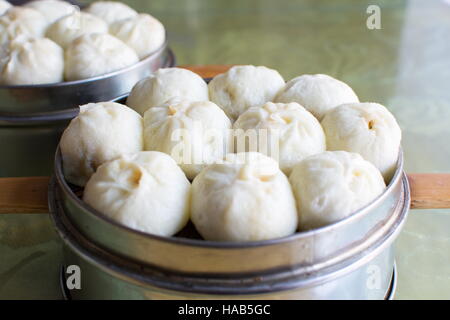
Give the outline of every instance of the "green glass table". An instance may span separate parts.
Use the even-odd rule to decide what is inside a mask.
[[[125,2],[142,12],[149,12],[161,20],[167,28],[170,44],[177,56],[178,64],[244,64],[265,65],[279,70],[286,79],[306,73],[326,73],[345,81],[353,87],[363,101],[374,101],[386,105],[396,116],[404,132],[403,144],[407,172],[450,172],[450,1],[442,0],[331,1],[305,0],[188,0],[184,1],[150,0],[126,0]],[[61,257],[60,243],[54,231],[48,215],[24,215],[0,215],[0,299],[61,299],[58,280],[59,265]],[[397,251],[398,279],[397,299],[450,299],[450,210],[412,211],[405,228],[396,244]],[[369,30],[366,23],[369,16],[366,11],[369,5],[378,5],[381,10],[381,29]]]

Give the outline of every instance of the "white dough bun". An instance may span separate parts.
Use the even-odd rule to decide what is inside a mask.
[[[183,229],[189,220],[190,190],[191,186],[184,174],[171,157],[165,154],[157,152],[141,152],[130,155],[125,155],[115,160],[101,165],[86,185],[83,198],[86,203],[105,215],[123,225],[136,230],[154,235],[169,237],[174,235]]]
[[[193,183],[191,213],[193,223],[204,239],[212,241],[244,242],[251,241],[260,241],[285,237],[294,234],[297,228],[298,220],[294,197],[287,178],[280,170],[276,161],[261,154],[255,153],[228,154],[225,160],[207,167],[197,176]]]

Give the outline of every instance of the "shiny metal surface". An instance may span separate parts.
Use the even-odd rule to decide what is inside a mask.
[[[398,280],[398,270],[396,262],[394,264],[393,278],[392,276],[391,286],[385,299],[386,300],[395,300],[396,292],[397,292]]]
[[[67,82],[51,85],[17,86],[0,86],[0,149],[2,153],[0,160],[0,177],[46,176],[51,174],[53,165],[54,154],[62,133],[69,123],[78,113],[78,106],[86,103],[112,100],[129,92],[134,84],[154,71],[162,67],[170,67],[175,65],[175,57],[170,49],[165,45],[161,49],[133,66],[107,75],[81,81]]]
[[[60,267],[60,289],[64,300],[85,299],[89,299],[90,295],[99,299],[108,299],[101,290],[99,294],[89,289],[89,294],[86,294],[86,288],[81,291],[72,293],[72,290],[69,289],[66,284],[67,280],[66,269],[65,265]],[[384,297],[384,300],[394,300],[397,288],[398,277],[396,264],[394,262],[394,268],[392,274],[391,281],[387,292]],[[126,290],[130,299],[134,296],[136,299],[136,296],[142,298],[151,298],[150,294],[130,294],[130,290]],[[74,260],[70,259],[70,255],[76,257],[74,252],[70,252],[68,248],[65,248],[66,252],[66,262],[69,263],[70,261],[74,262]],[[98,280],[106,275],[99,270],[97,270],[97,276],[93,276]],[[163,299],[162,295],[153,294],[153,299]],[[366,296],[373,300],[378,299],[372,293]],[[345,299],[346,296],[348,300],[348,295],[343,291],[340,299]],[[117,299],[125,299],[124,293],[120,296],[116,296]],[[116,283],[116,287],[120,287],[118,284],[119,280],[115,279],[114,283]],[[116,290],[108,291],[110,292],[119,292]],[[89,275],[92,277],[93,274],[90,271]],[[88,265],[88,270],[93,267]],[[82,265],[87,262],[81,261]],[[84,266],[82,270],[87,270]],[[100,288],[104,288],[103,284]],[[311,294],[309,298],[313,298]],[[241,297],[245,299],[249,297]],[[96,271],[93,270],[95,275]],[[265,298],[269,298],[266,295]],[[301,298],[298,295],[297,298]],[[336,294],[337,299],[339,299]]]
[[[401,174],[400,193],[394,210],[386,223],[390,227],[386,229],[379,226],[375,241],[362,250],[352,251],[352,255],[337,263],[331,264],[325,268],[313,267],[308,269],[295,265],[287,258],[285,267],[267,272],[255,270],[250,274],[246,272],[230,272],[226,274],[216,275],[206,272],[211,261],[204,261],[200,274],[182,274],[162,269],[154,265],[126,258],[99,247],[84,236],[72,222],[64,205],[56,179],[53,179],[50,189],[49,203],[56,227],[65,244],[65,265],[79,265],[83,273],[82,289],[69,292],[74,299],[248,299],[385,299],[391,287],[394,263],[394,256],[392,243],[399,233],[406,218],[409,207],[409,190],[407,179]],[[270,259],[277,256],[277,249],[267,243],[255,245],[266,248],[266,258],[257,261],[263,265],[269,263]],[[246,260],[247,253],[245,248],[254,247],[247,244],[238,244],[242,260]],[[178,244],[179,251],[192,251],[192,246]],[[218,251],[230,250],[228,243]],[[291,237],[285,243],[295,241],[295,237]],[[166,255],[163,250],[156,255]],[[220,258],[216,251],[213,258]]]
[[[64,179],[60,153],[57,152],[55,163],[55,175],[63,207],[72,222],[88,239],[103,248],[122,256],[178,273],[203,274],[217,274],[266,272],[295,267],[305,273],[320,270],[342,261],[358,252],[365,250],[376,242],[380,236],[392,228],[393,217],[403,192],[403,158],[400,156],[396,174],[384,194],[357,213],[341,221],[326,227],[307,232],[298,233],[293,236],[275,240],[242,244],[213,242],[181,238],[168,238],[153,236],[127,228],[106,217],[87,205],[76,196]]]

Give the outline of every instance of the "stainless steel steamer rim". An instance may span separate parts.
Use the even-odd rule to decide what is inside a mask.
[[[405,179],[403,169],[403,154],[400,152],[399,162],[394,176],[383,194],[366,206],[357,212],[342,220],[326,226],[312,230],[299,232],[291,236],[271,240],[259,241],[253,241],[245,243],[239,242],[215,242],[211,241],[172,237],[163,237],[142,232],[138,230],[132,229],[113,220],[91,207],[79,198],[73,191],[67,182],[64,177],[62,159],[60,147],[57,148],[55,159],[55,176],[58,186],[65,192],[67,192],[71,199],[79,206],[84,209],[89,211],[98,218],[102,219],[111,224],[123,229],[123,231],[129,232],[141,235],[146,237],[169,242],[174,242],[181,245],[184,244],[191,246],[210,247],[225,249],[225,248],[266,246],[272,244],[290,241],[298,237],[315,234],[319,232],[327,232],[335,229],[348,222],[359,218],[363,215],[370,213],[371,209],[378,203],[384,200],[393,186],[401,180]],[[116,100],[123,100],[122,96]]]
[[[369,214],[371,210],[378,202],[383,201],[393,186],[404,177],[403,168],[403,153],[400,153],[399,161],[396,172],[387,188],[382,194],[369,204],[357,212],[342,220],[326,226],[312,230],[299,232],[291,236],[271,240],[257,241],[251,241],[246,243],[228,242],[217,242],[204,240],[186,239],[182,239],[174,237],[165,237],[154,235],[130,228],[113,220],[91,207],[87,204],[75,194],[67,182],[64,177],[61,151],[58,146],[55,159],[55,176],[58,184],[63,190],[69,194],[72,200],[83,209],[91,211],[92,214],[118,227],[122,228],[126,231],[142,235],[147,237],[170,242],[175,242],[179,244],[220,248],[249,247],[265,246],[271,244],[289,241],[297,237],[313,234],[319,232],[327,232],[334,229],[347,222],[358,218],[362,215]],[[117,99],[123,100],[123,96]]]

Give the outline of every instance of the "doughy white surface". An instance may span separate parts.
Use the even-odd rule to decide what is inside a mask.
[[[341,150],[358,153],[365,159],[374,164],[382,173],[386,181],[390,180],[395,172],[398,160],[402,135],[401,130],[396,120],[386,107],[376,103],[360,103],[343,105],[327,113],[322,122],[323,127],[327,138],[327,146],[328,150]]]
[[[64,173],[67,180],[72,183],[79,186],[84,186],[91,176],[100,165],[124,155],[136,153],[143,150],[143,120],[141,116],[131,109],[121,104],[110,102],[104,102],[100,103],[92,103],[80,107],[80,114],[72,120],[70,124],[63,134],[60,144],[63,162]]]
[[[98,76],[117,71],[137,63],[139,59],[135,51],[114,36],[107,34],[92,33],[83,35],[72,42],[67,49],[65,53],[66,58],[65,69],[65,78],[69,81],[85,79]]]
[[[191,212],[192,220],[197,230],[206,240],[217,241],[252,241],[267,240],[292,235],[297,230],[298,220],[294,197],[287,178],[280,170],[276,161],[261,154],[255,153],[229,154],[224,162],[206,167],[196,178],[193,182]]]
[[[85,34],[94,33],[108,33],[108,25],[101,19],[95,16],[85,12],[79,12],[77,11],[60,19],[47,28],[46,36],[59,44],[62,48],[67,48],[72,41]]]
[[[208,101],[202,102],[184,102],[161,107],[150,108],[144,115],[144,149],[163,152],[172,156],[181,167],[189,179],[194,179],[206,165],[221,159],[232,150],[231,137],[231,123],[229,119],[221,109],[213,103]]]
[[[0,45],[5,46],[8,42],[13,40],[20,36],[37,37],[42,37],[44,34],[48,24],[46,18],[38,11],[34,9],[25,7],[13,7],[0,17]]]
[[[240,116],[234,125],[236,140],[235,146],[237,152],[260,152],[272,157],[278,161],[283,172],[288,175],[292,172],[292,167],[308,156],[324,152],[326,149],[326,144],[325,135],[321,126],[317,119],[303,107],[296,103],[283,104],[281,103],[276,104],[270,102],[261,107],[254,107],[249,109]],[[256,144],[255,138],[252,144],[250,142],[253,133],[259,138]]]
[[[143,115],[149,108],[154,107],[163,106],[169,103],[174,103],[184,101],[207,101],[209,100],[207,83],[202,78],[193,72],[185,69],[177,68],[167,68],[165,69],[160,69],[147,78],[140,81],[134,86],[127,101],[127,105]]]
[[[296,198],[301,231],[322,227],[344,219],[370,203],[383,193],[386,187],[382,176],[375,166],[365,160],[358,154],[341,151],[327,152],[309,157],[295,166],[289,180],[292,186]]]
[[[3,15],[6,11],[12,7],[12,6],[8,1],[4,0],[0,0],[0,15]]]
[[[77,11],[77,8],[71,4],[65,1],[57,0],[35,0],[27,3],[25,6],[26,7],[32,8],[39,11],[46,18],[48,25],[52,24],[59,19],[76,11]]]
[[[285,103],[296,102],[303,106],[315,116],[320,121],[322,120],[326,112],[344,103],[356,103],[360,101],[352,89],[345,83],[327,75],[318,74],[316,75],[304,75],[296,78],[288,82],[282,91],[278,95],[275,100],[276,102]]]
[[[136,230],[159,236],[173,236],[184,228],[189,219],[190,190],[191,186],[184,174],[171,157],[159,152],[141,152],[131,155],[125,155],[116,160],[102,164],[88,182],[84,191],[84,201],[100,212],[123,225]]]
[[[123,3],[116,1],[98,1],[89,5],[84,11],[85,11],[99,17],[100,18],[110,25],[115,22],[118,21],[136,16],[138,13],[133,9],[127,5]]]
[[[278,71],[261,66],[257,67],[248,65],[246,66],[235,66],[225,73],[217,76],[209,83],[209,89],[210,99],[222,108],[229,117],[234,121],[244,112],[252,107],[259,107],[268,102],[272,102],[275,97],[285,84],[284,80]]]
[[[125,43],[136,51],[136,52],[141,60],[150,54],[161,48],[165,41],[165,29],[162,23],[149,14],[139,14],[138,16],[118,21],[112,24],[110,28],[110,33],[120,39]]]
[[[2,54],[2,59],[0,59],[0,83],[7,85],[23,85],[44,84],[55,83],[63,81],[64,65],[64,53],[62,48],[49,39],[43,38],[28,38],[24,38],[15,40],[4,46]]]

